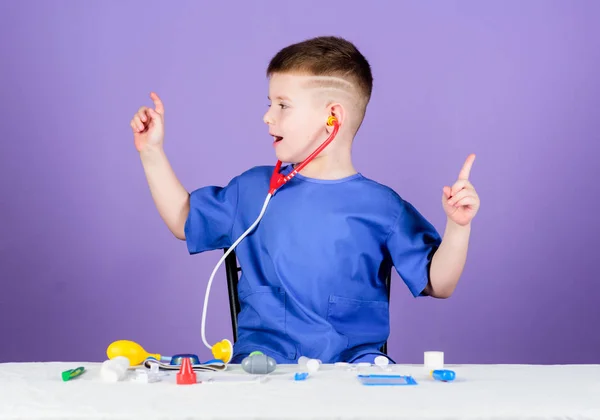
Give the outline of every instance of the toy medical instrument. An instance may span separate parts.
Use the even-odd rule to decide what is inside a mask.
[[[226,365],[221,359],[214,359],[201,363],[197,355],[187,353],[177,354],[170,357],[155,353],[149,353],[138,343],[128,340],[119,340],[110,344],[107,350],[107,355],[110,360],[120,357],[124,357],[128,359],[131,366],[142,365],[150,370],[155,365],[164,370],[178,370],[182,362],[186,358],[190,360],[193,370],[204,371],[218,371],[226,369]]]
[[[79,368],[72,369],[62,372],[61,376],[63,381],[68,381],[77,377],[81,375],[85,372],[85,368],[83,367],[77,367]]]
[[[243,370],[248,373],[255,374],[267,374],[273,372],[276,368],[276,362],[274,359],[259,352],[255,352],[243,359],[241,365]]]
[[[449,382],[454,380],[456,375],[454,371],[445,369],[438,369],[440,370],[435,370],[431,371],[431,376],[436,380],[445,382]]]
[[[132,366],[141,365],[147,358],[151,357],[158,360],[162,360],[161,354],[156,354],[148,353],[142,346],[135,342],[127,340],[118,340],[109,345],[106,352],[109,359],[114,359],[115,357],[122,356],[127,358]]]
[[[384,371],[389,371],[391,370],[389,366],[389,359],[386,357],[382,355],[378,356],[374,359],[374,364],[380,368]]]
[[[159,369],[169,371],[179,370],[183,360],[189,360],[192,364],[192,369],[195,371],[216,372],[225,370],[227,366],[222,360],[215,359],[202,363],[194,364],[192,358],[182,358],[180,363],[176,363],[159,361],[150,357],[143,362],[143,366],[150,369],[154,366],[158,366]]]
[[[193,369],[189,358],[184,358],[181,365],[179,372],[177,373],[176,380],[177,384],[183,385],[196,384],[197,380],[196,374]]]
[[[424,354],[424,368],[427,373],[431,372],[433,370],[439,370],[444,368],[444,353],[441,351],[425,351]]]
[[[369,375],[358,375],[358,379],[363,385],[370,386],[381,386],[385,385],[389,386],[410,385],[417,385],[416,380],[412,376],[398,375],[384,375],[373,374]]]
[[[220,259],[214,268],[207,284],[202,315],[201,330],[202,340],[206,347],[211,350],[214,358],[222,360],[225,363],[229,363],[233,353],[233,345],[229,340],[224,339],[211,346],[207,341],[205,335],[205,326],[209,294],[213,280],[218,269],[227,257],[246,236],[256,227],[263,216],[270,200],[275,194],[278,189],[288,182],[322,151],[336,136],[340,126],[337,118],[330,116],[327,121],[327,126],[333,126],[332,132],[328,138],[311,154],[303,161],[294,168],[287,176],[279,173],[283,161],[278,160],[276,164],[270,181],[269,190],[260,213],[256,220],[252,224],[229,248]]]
[[[339,124],[334,116],[330,116],[327,121],[327,125],[334,127],[332,132],[328,139],[324,142],[311,154],[303,161],[289,174],[285,176],[279,173],[282,163],[282,162],[278,160],[271,178],[269,194],[270,196],[274,195],[277,190],[295,176],[299,172],[323,150],[335,137],[339,129]]]
[[[295,381],[302,381],[306,379],[308,377],[309,373],[305,372],[297,372],[299,373],[295,373],[294,378]]]
[[[319,359],[312,359],[308,357],[304,356],[300,356],[298,359],[298,365],[302,366],[306,366],[309,361],[311,360],[315,360],[318,364],[322,364],[322,361]]]
[[[130,366],[130,362],[128,358],[124,356],[117,356],[112,359],[107,360],[101,365],[100,376],[103,381],[110,382],[115,382],[122,381],[125,377]]]
[[[268,381],[268,377],[264,375],[248,375],[243,374],[239,375],[225,375],[203,376],[198,377],[198,382],[205,384],[226,383],[263,383]]]
[[[385,367],[389,364],[389,360],[387,357],[383,356],[379,355],[381,356],[377,356],[374,360],[374,364],[379,367]]]
[[[305,356],[301,356],[298,360],[298,365],[303,366],[305,366],[309,372],[314,373],[318,371],[322,363],[321,360],[317,359],[312,359]]]
[[[190,359],[191,364],[194,365],[199,365],[200,361],[197,355],[193,354],[176,354],[170,358],[170,363],[168,364],[178,366],[176,365],[181,365],[183,358],[187,358]]]
[[[133,380],[134,382],[141,383],[152,383],[160,381],[161,379],[158,365],[155,364],[151,366],[150,370],[144,369],[136,369],[136,375]]]
[[[310,373],[314,373],[318,371],[320,367],[320,365],[319,361],[315,359],[312,359],[308,361],[306,365],[307,369]]]

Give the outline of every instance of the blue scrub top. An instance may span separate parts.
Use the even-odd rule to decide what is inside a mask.
[[[238,363],[251,352],[258,350],[272,357],[279,363],[295,363],[300,356],[320,359],[323,363],[352,362],[368,356],[374,358],[389,335],[389,305],[384,279],[392,264],[414,297],[419,296],[428,282],[430,261],[441,240],[437,231],[414,207],[389,188],[358,174],[337,180],[318,180],[298,174],[273,196],[260,223],[235,249],[242,270],[238,288],[241,311],[238,318],[238,339],[234,346],[234,363]],[[251,169],[234,178],[226,187],[208,186],[191,192],[189,215],[184,228],[188,250],[191,254],[230,247],[258,217],[268,192],[273,166],[259,166]],[[287,165],[281,172],[288,173],[293,169]]]

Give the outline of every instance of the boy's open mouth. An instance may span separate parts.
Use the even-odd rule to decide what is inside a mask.
[[[274,138],[275,143],[279,142],[284,139],[282,138],[284,137],[278,136],[273,136]]]

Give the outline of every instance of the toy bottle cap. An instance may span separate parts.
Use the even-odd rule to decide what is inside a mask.
[[[196,373],[193,371],[190,360],[189,358],[184,358],[182,361],[181,367],[177,375],[176,379],[178,384],[196,384]]]

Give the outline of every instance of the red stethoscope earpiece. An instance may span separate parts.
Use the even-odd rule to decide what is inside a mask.
[[[291,179],[311,161],[333,140],[339,129],[340,124],[335,116],[330,116],[327,120],[327,125],[334,127],[332,132],[328,139],[323,142],[316,150],[297,166],[296,166],[292,172],[285,176],[279,173],[282,163],[282,162],[278,160],[275,167],[270,181],[269,194],[272,195],[283,185]]]

